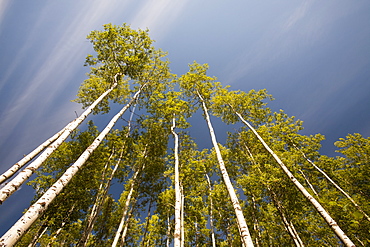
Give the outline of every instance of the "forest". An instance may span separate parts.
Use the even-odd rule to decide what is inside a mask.
[[[134,30],[128,25],[105,24],[103,30],[92,31],[88,36],[95,53],[87,56],[85,65],[90,68],[87,79],[81,84],[75,102],[82,104],[84,112],[1,175],[0,203],[4,202],[25,183],[32,186],[36,195],[24,215],[0,238],[0,246],[213,246],[257,246],[370,246],[370,240],[370,139],[354,133],[335,142],[338,155],[333,158],[320,153],[321,143],[325,138],[322,134],[302,135],[303,122],[287,115],[283,110],[273,112],[267,105],[273,98],[266,90],[234,91],[206,73],[209,65],[195,62],[189,65],[189,71],[181,76],[171,72],[167,53],[155,47],[148,30]],[[205,149],[198,148],[197,139],[189,130],[204,125],[213,147]],[[82,124],[90,114],[102,115],[115,113],[101,132],[92,120]],[[226,143],[218,142],[214,119],[228,126]],[[200,119],[190,125],[191,119],[197,115]],[[36,173],[35,179],[28,179]]]

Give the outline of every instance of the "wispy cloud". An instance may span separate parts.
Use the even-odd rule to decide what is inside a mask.
[[[295,9],[289,13],[287,13],[283,19],[279,19],[283,14],[285,9],[277,10],[282,13],[275,18],[269,26],[261,28],[261,30],[266,30],[260,33],[260,36],[255,36],[255,42],[241,53],[229,67],[233,71],[227,81],[235,81],[241,78],[250,72],[262,69],[267,67],[286,58],[289,54],[293,53],[309,43],[311,39],[319,40],[319,33],[316,31],[321,28],[319,23],[307,20],[313,16],[307,16],[312,7],[314,0],[308,0],[297,5]],[[311,34],[315,32],[315,36]]]
[[[288,20],[284,23],[283,27],[285,30],[286,31],[290,29],[300,20],[306,16],[307,12],[308,8],[309,10],[310,3],[312,3],[312,0],[306,0],[291,14]]]
[[[2,21],[3,21],[5,17],[5,13],[6,13],[9,6],[11,2],[10,0],[4,0],[0,1],[0,27],[2,23]],[[0,31],[1,33],[1,29]]]
[[[151,33],[155,33],[156,37],[164,37],[171,27],[175,22],[176,18],[180,15],[186,6],[187,0],[180,1],[166,0],[147,0],[142,4],[140,9],[133,19],[132,22],[133,25],[143,29],[148,27],[151,31]]]
[[[12,74],[19,73],[19,64],[24,58],[26,49],[29,49],[29,44],[36,41],[38,35],[44,35],[43,45],[44,49],[40,51],[37,58],[29,65],[38,70],[27,73],[22,73],[19,79],[23,81],[22,88],[17,89],[19,95],[13,95],[4,110],[0,124],[0,129],[5,130],[0,132],[0,140],[5,141],[13,133],[28,111],[33,111],[36,115],[27,121],[31,122],[40,119],[38,115],[43,113],[49,108],[54,106],[53,101],[58,94],[73,83],[81,83],[69,81],[72,77],[81,67],[81,57],[85,56],[89,47],[85,41],[86,35],[97,26],[101,26],[101,20],[112,12],[116,11],[115,5],[109,4],[105,1],[96,0],[82,5],[66,14],[67,17],[59,23],[59,26],[49,33],[42,33],[43,24],[47,23],[52,16],[49,14],[54,11],[56,6],[51,4],[46,4],[40,12],[38,20],[33,26],[24,42],[22,47],[17,48],[13,61],[8,69],[4,79],[8,79]],[[31,108],[41,95],[43,104],[37,104],[38,110]],[[58,116],[59,119],[64,116]]]

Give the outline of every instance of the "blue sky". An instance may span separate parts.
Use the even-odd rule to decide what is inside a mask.
[[[209,74],[217,77],[225,85],[230,84],[234,90],[266,89],[277,99],[269,105],[275,110],[282,109],[304,121],[305,134],[321,133],[327,136],[322,152],[333,155],[333,142],[349,133],[359,132],[366,137],[370,136],[370,2],[363,0],[354,1],[346,0],[273,1],[169,0],[153,0],[131,1],[108,0],[20,1],[0,0],[0,172],[4,171],[39,144],[52,135],[75,117],[75,112],[82,113],[81,106],[70,101],[75,98],[80,83],[86,78],[87,68],[83,66],[86,55],[92,52],[91,45],[85,38],[91,30],[102,29],[102,25],[108,23],[118,24],[127,23],[134,28],[149,28],[151,37],[156,40],[155,46],[169,52],[172,72],[181,74],[188,70],[187,65],[195,60],[200,63],[208,63],[210,67]],[[0,225],[10,224],[2,208],[12,209],[17,215],[24,209],[13,200],[5,203],[0,210]],[[25,198],[24,188],[14,197]]]

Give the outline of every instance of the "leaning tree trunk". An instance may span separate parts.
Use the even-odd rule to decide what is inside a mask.
[[[43,213],[54,199],[71,180],[76,173],[80,170],[92,153],[99,145],[117,121],[132,104],[132,103],[136,101],[140,94],[143,88],[147,84],[144,84],[135,94],[128,104],[123,107],[118,114],[115,115],[104,129],[93,142],[81,155],[73,165],[67,169],[65,173],[47,190],[41,198],[37,200],[17,222],[4,234],[0,240],[0,246],[13,246],[23,235],[28,229]]]
[[[220,170],[225,184],[232,202],[237,219],[239,230],[241,234],[242,243],[247,247],[252,247],[253,243],[245,219],[243,215],[242,210],[230,179],[222,157],[221,152],[219,148],[210,118],[208,112],[208,110],[201,94],[198,91],[197,94],[202,104],[203,110],[208,126],[212,141],[217,157],[219,165]]]
[[[75,130],[92,111],[98,103],[100,103],[106,95],[108,95],[117,85],[116,81],[113,86],[99,97],[94,103],[90,105],[84,113],[69,124],[64,128],[64,132],[60,135],[58,139],[49,146],[46,149],[37,159],[30,164],[14,178],[5,186],[0,190],[0,204],[1,204],[22,185],[42,164],[68,137],[73,130]],[[117,76],[115,76],[115,81]]]
[[[267,190],[271,193],[271,197],[275,206],[275,207],[280,215],[280,216],[287,231],[290,235],[293,241],[297,247],[304,247],[304,245],[294,226],[291,221],[288,220],[286,215],[284,211],[284,207],[283,206],[277,197],[276,193],[267,185]]]
[[[57,133],[55,134],[43,143],[40,145],[27,155],[16,163],[6,171],[2,174],[0,176],[0,185],[12,176],[25,165],[31,160],[35,157],[46,148],[59,137],[63,133],[65,129],[67,129],[72,122],[65,127]]]
[[[174,149],[175,165],[174,169],[175,177],[175,219],[174,240],[174,247],[180,247],[181,245],[181,194],[180,190],[179,173],[179,161],[178,150],[179,142],[177,133],[174,130],[176,126],[175,119],[174,117],[173,119],[173,124],[171,128],[171,131],[173,135],[175,140],[174,141],[175,148]]]
[[[40,227],[37,232],[34,236],[32,240],[28,245],[28,247],[32,247],[36,246],[36,245],[38,241],[43,235],[47,230],[48,228],[47,222],[48,218],[46,219],[42,222]]]
[[[294,176],[286,166],[280,159],[272,150],[266,143],[263,139],[257,132],[238,112],[233,109],[235,113],[245,125],[247,125],[263,145],[267,151],[271,154],[285,173],[294,184],[299,190],[312,204],[315,208],[328,224],[334,232],[341,240],[346,246],[351,247],[355,246],[354,244],[342,230],[335,221],[321,205],[302,185]]]
[[[137,176],[141,169],[139,168],[138,167],[132,178],[132,182],[131,180],[129,195],[128,193],[125,204],[123,210],[123,214],[121,219],[120,224],[117,230],[114,240],[112,244],[112,247],[114,247],[118,244],[119,238],[123,229],[124,224],[126,221],[127,211],[128,213],[130,202],[131,202],[131,198],[134,190],[134,185],[135,187],[136,183]]]
[[[342,194],[348,198],[351,202],[365,217],[369,222],[370,220],[370,218],[362,209],[354,200],[351,196],[347,193],[336,183],[321,169],[302,152],[291,140],[292,145],[294,146],[296,150],[298,150],[307,161],[318,171],[332,184],[336,187],[335,188],[339,190]]]
[[[137,202],[136,199],[133,203],[133,207],[132,205],[131,207],[127,214],[125,227],[124,228],[122,232],[121,241],[121,246],[124,246],[126,240],[126,236],[128,231],[129,226],[129,222],[132,216],[133,210],[133,209],[135,206]]]
[[[213,202],[211,194],[212,194],[212,187],[210,179],[208,175],[206,173],[205,175],[208,183],[209,189],[209,197],[210,203],[209,216],[211,232],[212,247],[216,247],[215,234],[214,230],[213,215]]]
[[[87,243],[96,221],[99,213],[100,212],[102,207],[103,207],[103,203],[109,190],[112,181],[115,173],[121,161],[123,153],[123,148],[122,148],[119,159],[116,163],[115,167],[112,171],[110,176],[106,182],[106,184],[104,188],[102,188],[105,181],[105,172],[103,172],[103,175],[102,182],[98,191],[98,193],[97,197],[87,221],[87,224],[80,240],[78,244],[77,243],[77,247],[86,246]],[[113,151],[107,162],[106,167],[109,163],[109,159],[113,156]]]

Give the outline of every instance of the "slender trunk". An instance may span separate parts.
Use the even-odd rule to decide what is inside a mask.
[[[174,137],[174,143],[175,147],[174,149],[175,165],[174,169],[175,177],[175,220],[174,239],[174,247],[180,247],[181,245],[181,196],[179,178],[179,163],[178,148],[179,142],[177,133],[173,130],[176,128],[175,118],[173,118],[173,124],[171,128],[171,131]]]
[[[127,217],[125,226],[122,232],[121,241],[121,246],[123,246],[125,242],[125,240],[127,233],[129,225],[129,220],[131,219],[132,213],[134,206],[132,206],[129,210],[128,214],[127,212]]]
[[[312,184],[310,182],[306,176],[303,172],[304,171],[300,170],[299,171],[302,175],[306,182],[309,186],[315,195],[318,196],[318,195]]]
[[[75,130],[92,111],[98,103],[117,86],[117,82],[115,82],[112,87],[100,96],[94,103],[89,106],[81,116],[77,118],[66,126],[63,133],[49,146],[46,149],[42,154],[15,177],[5,186],[0,190],[0,204],[1,204],[22,185],[42,164],[68,137],[73,130]]]
[[[262,239],[259,225],[258,218],[256,215],[257,211],[258,212],[256,204],[253,193],[252,196],[251,195],[253,209],[252,212],[254,219],[254,229],[257,234],[256,239],[256,245],[259,246],[259,239]],[[258,167],[253,155],[247,145],[244,144],[244,146],[247,152],[252,161],[252,164]],[[259,167],[258,170],[260,171]]]
[[[209,188],[209,192],[210,206],[210,217],[209,215],[210,223],[211,233],[212,247],[216,247],[215,235],[214,231],[213,218],[213,202],[211,194],[212,194],[212,187],[210,179],[208,175],[206,173],[205,176],[206,176]]]
[[[49,242],[47,246],[47,247],[52,246],[52,245],[55,241],[62,230],[66,223],[66,222],[70,216],[73,211],[75,207],[75,205],[73,205],[70,209],[67,214],[64,218],[64,220],[61,225],[59,229],[56,231],[54,235]]]
[[[256,238],[255,243],[256,241],[256,246],[258,247],[261,245],[259,244],[261,237],[259,223],[258,219],[256,215],[257,209],[256,203],[253,195],[251,196],[252,202],[252,206],[253,208],[252,213],[254,220],[254,230],[256,233]]]
[[[267,189],[271,194],[271,196],[275,206],[277,209],[283,221],[285,228],[287,231],[291,236],[296,246],[300,247],[300,246],[304,247],[304,245],[302,241],[294,227],[294,226],[291,221],[288,221],[283,210],[283,206],[277,198],[277,197],[274,191],[267,185]],[[257,165],[257,164],[249,148],[245,145],[244,146],[252,160],[253,165]],[[253,207],[256,212],[256,204],[254,198],[254,196],[252,196]],[[255,223],[257,222],[258,224],[258,221],[256,217],[253,212],[253,214],[255,218]],[[259,230],[255,229],[258,234],[259,238],[260,237]],[[257,168],[260,173],[262,175],[262,171],[258,168]],[[258,242],[257,238],[255,242]]]
[[[297,239],[302,247],[304,247],[304,246],[303,242],[295,228],[292,222],[293,221],[289,221],[290,226],[293,231],[297,237]]]
[[[167,236],[166,243],[166,247],[170,247],[170,231],[171,233],[170,218],[168,213],[167,220]]]
[[[47,230],[48,229],[48,225],[46,224],[47,220],[44,220],[42,224],[37,233],[29,244],[28,247],[34,247],[36,245],[38,241],[43,235]]]
[[[250,247],[254,245],[253,244],[245,219],[243,215],[242,210],[230,179],[223,160],[214,132],[210,119],[206,105],[202,97],[198,91],[197,94],[200,99],[206,119],[211,137],[212,141],[214,147],[216,152],[220,170],[225,184],[232,202],[237,219],[239,229],[241,233],[242,242],[244,243],[246,247]]]
[[[49,205],[68,183],[77,172],[79,170],[80,170],[93,151],[94,151],[109,132],[116,122],[123,114],[134,101],[136,101],[141,92],[142,89],[145,85],[145,83],[133,97],[128,104],[121,109],[119,113],[114,116],[102,132],[98,136],[89,147],[85,150],[74,164],[66,170],[66,172],[45,192],[43,196],[32,205],[28,210],[3,236],[0,240],[0,246],[11,246],[15,244],[18,240],[24,233],[37,219],[46,210]]]
[[[278,212],[279,213],[285,227],[287,231],[290,235],[293,240],[295,245],[298,247],[304,247],[304,245],[301,239],[297,233],[294,226],[291,221],[288,220],[285,214],[283,206],[277,197],[275,193],[271,188],[267,187],[268,191],[271,193],[271,197]]]
[[[124,224],[126,221],[127,211],[128,213],[130,202],[131,202],[131,198],[134,190],[134,186],[136,185],[136,179],[140,169],[138,168],[134,174],[130,185],[130,190],[125,203],[123,210],[123,214],[121,219],[120,224],[117,231],[113,242],[112,247],[114,247],[118,244],[119,238],[121,234]]]
[[[184,196],[183,189],[182,185],[180,186],[181,192],[181,245],[179,246],[184,247],[185,236],[184,225],[184,201],[185,197]]]
[[[365,246],[363,242],[356,236],[355,235],[355,239],[362,245],[360,246]]]
[[[336,183],[321,169],[316,165],[293,143],[292,144],[302,155],[310,164],[326,178],[329,182],[335,186],[335,188],[339,190],[342,194],[348,198],[351,202],[365,217],[369,222],[370,220],[370,218],[362,209],[353,199],[348,193],[347,193]]]
[[[56,231],[54,235],[50,240],[47,245],[47,247],[51,247],[59,235],[63,228],[65,224],[65,222],[63,222],[61,227]]]
[[[98,195],[94,204],[92,208],[91,212],[87,221],[87,224],[80,240],[77,246],[86,246],[87,243],[90,235],[93,229],[95,223],[97,219],[97,217],[103,206],[103,203],[109,190],[111,183],[112,180],[117,169],[122,158],[123,152],[123,148],[122,148],[119,159],[116,163],[116,164],[106,184],[105,188],[101,188],[104,181],[104,178],[102,178],[102,182],[98,191]],[[111,155],[108,159],[110,160],[113,155],[113,151]],[[106,167],[109,163],[109,161],[106,163]],[[106,172],[103,172],[103,176],[105,176],[104,173]]]
[[[262,138],[250,124],[246,121],[244,119],[238,112],[234,111],[244,124],[247,125],[260,141],[268,152],[272,155],[277,162],[285,173],[294,184],[300,191],[312,204],[336,234],[346,246],[351,247],[355,246],[354,244],[347,236],[337,224],[334,220],[326,211],[320,204],[301,184],[294,176],[280,159],[271,149],[265,142]]]
[[[10,168],[7,171],[0,175],[0,184],[4,183],[4,182],[12,176],[25,165],[31,160],[35,157],[46,148],[60,136],[71,123],[70,122],[67,126],[51,137],[27,155],[16,163]]]
[[[147,234],[150,221],[151,211],[152,204],[153,200],[151,198],[150,200],[148,210],[147,216],[147,220],[144,233],[142,240],[141,246],[143,247],[145,246],[145,242]]]

